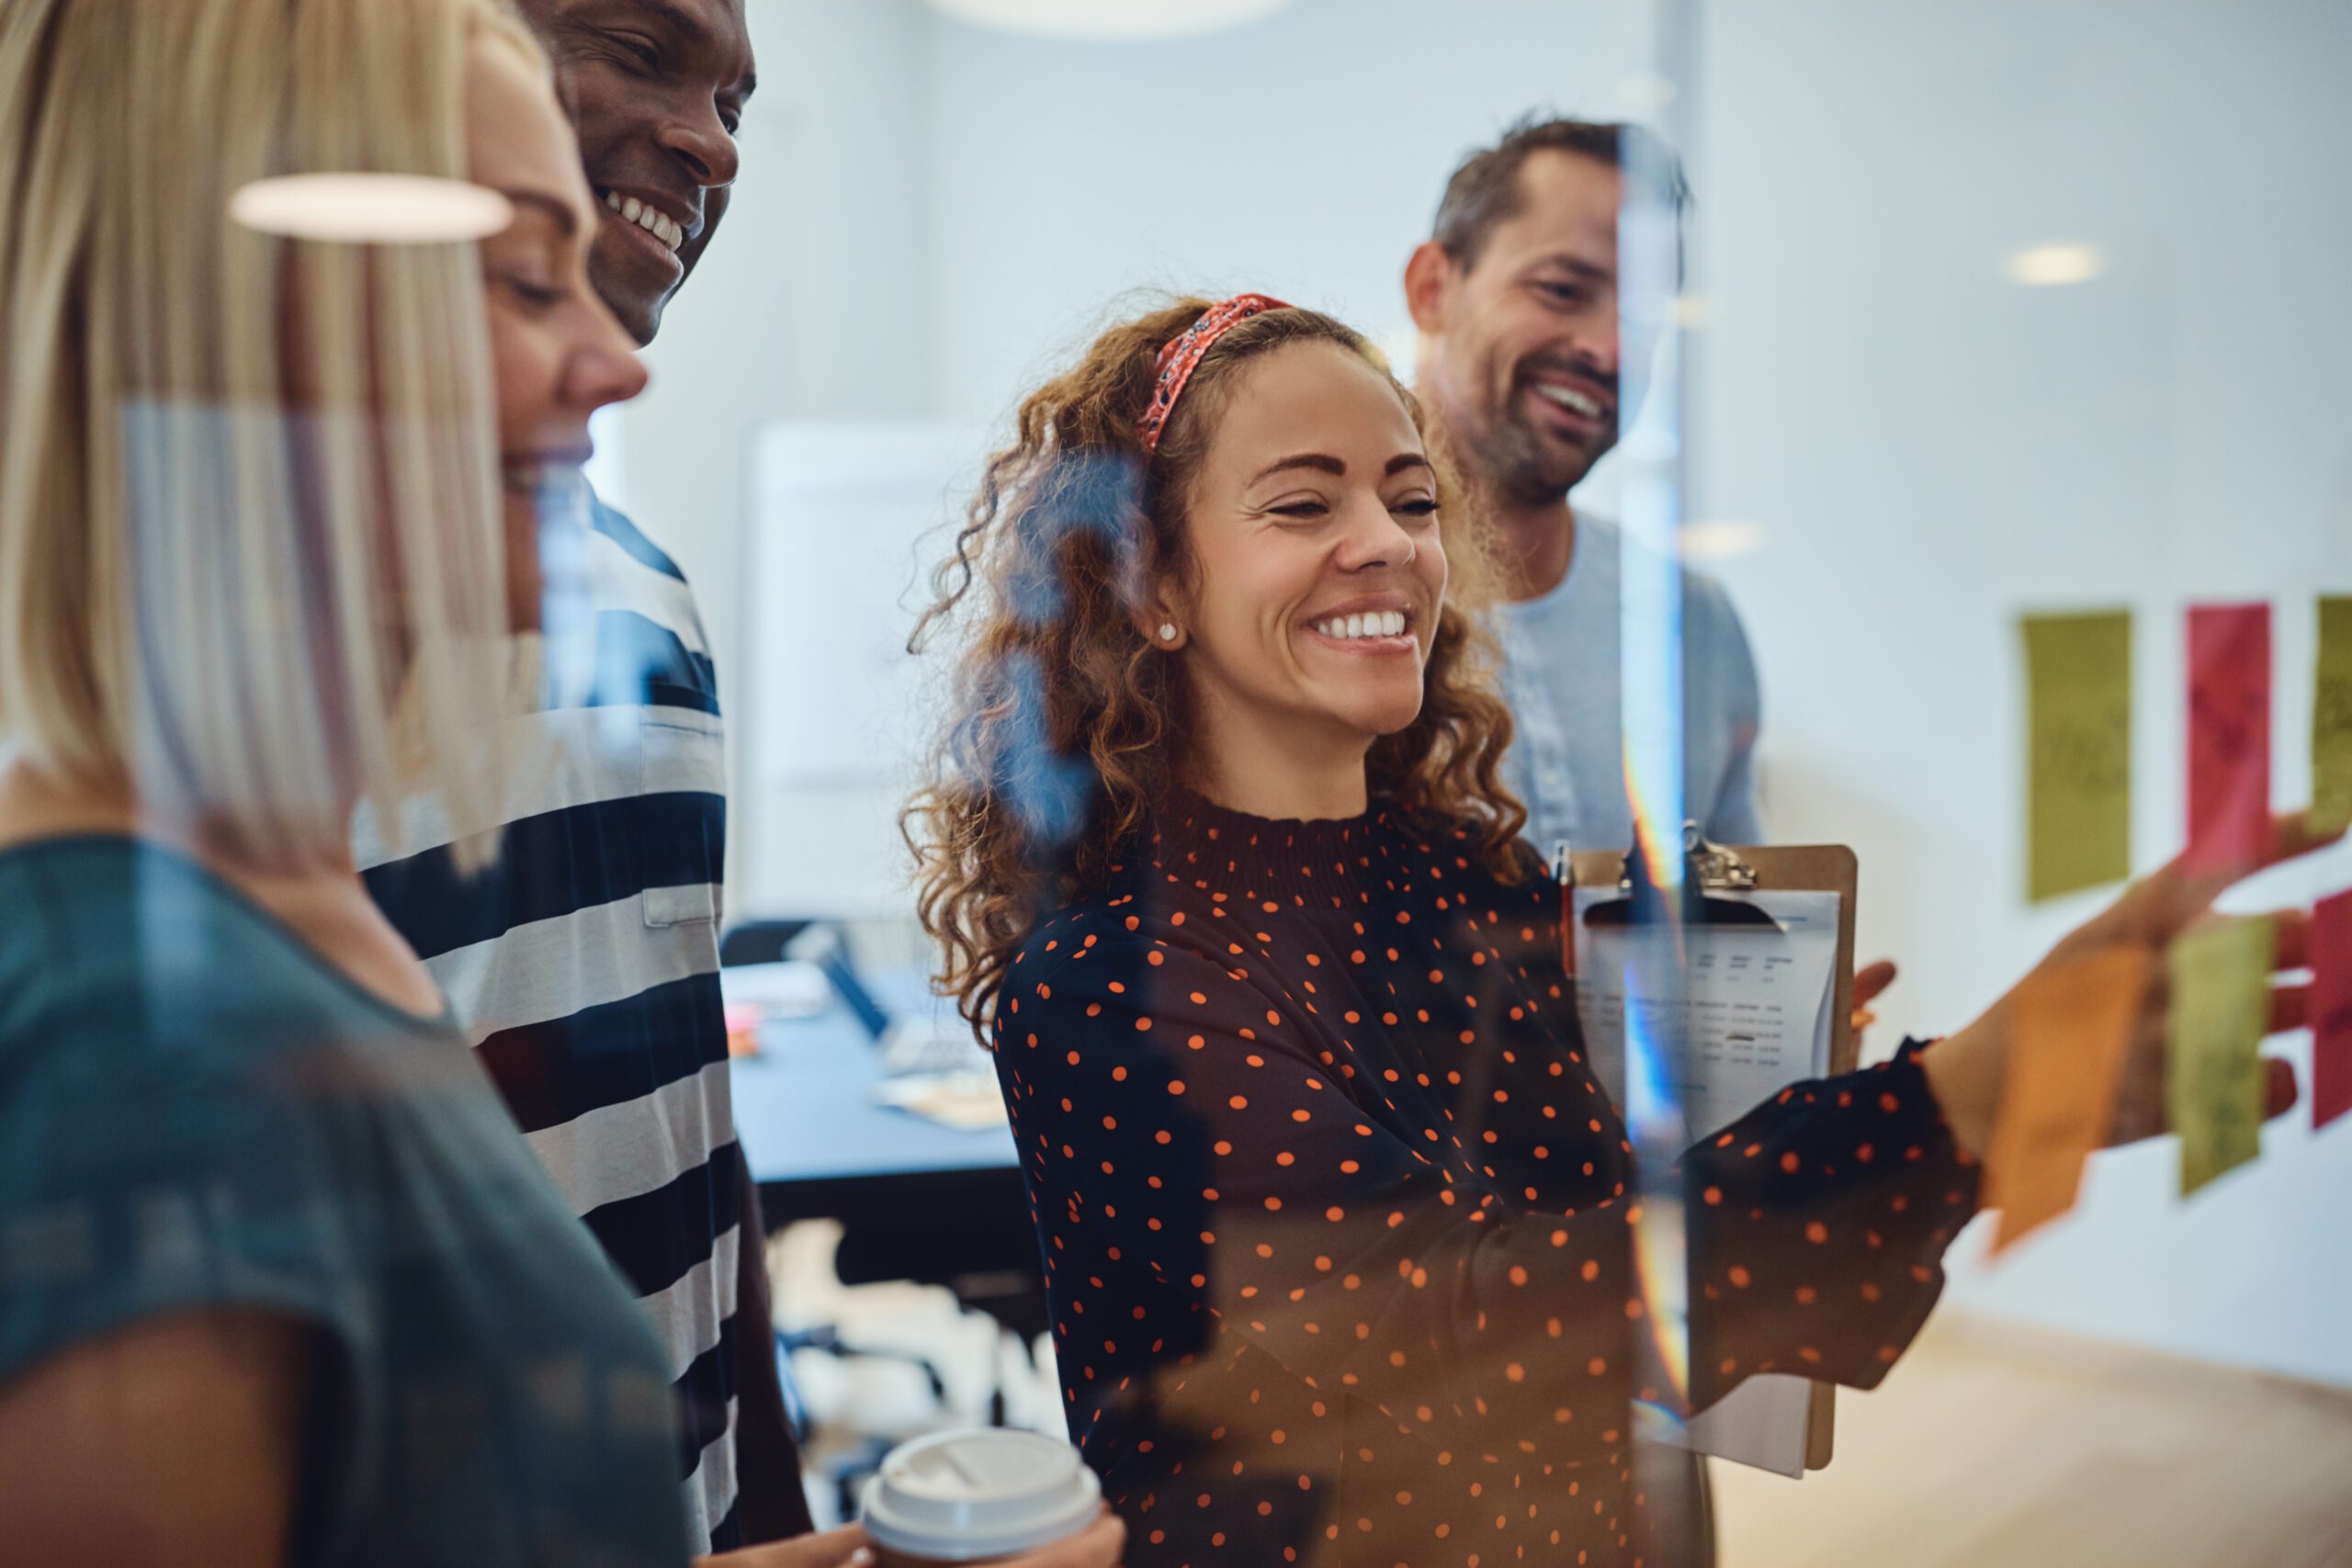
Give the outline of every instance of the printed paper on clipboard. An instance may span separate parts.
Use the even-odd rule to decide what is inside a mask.
[[[1826,1074],[1830,1066],[1841,897],[1836,891],[1710,891],[1708,898],[1753,904],[1779,927],[1690,925],[1681,931],[1690,963],[1679,971],[1680,995],[1636,997],[1632,1004],[1646,1018],[1672,1008],[1683,1021],[1691,1047],[1677,1091],[1692,1144],[1736,1120],[1791,1083]],[[1801,1377],[1757,1375],[1686,1425],[1680,1440],[1699,1451],[1797,1478],[1804,1474],[1813,1384]],[[1644,928],[1590,926],[1586,912],[1622,897],[1615,887],[1578,887],[1574,897],[1578,1010],[1589,1059],[1614,1103],[1623,1105],[1629,942],[1644,940]],[[1647,972],[1679,973],[1660,964]]]

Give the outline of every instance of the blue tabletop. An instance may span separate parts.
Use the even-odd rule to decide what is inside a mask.
[[[759,1056],[734,1059],[731,1095],[738,1137],[754,1180],[763,1186],[897,1175],[1015,1168],[1019,1161],[1009,1128],[1001,1125],[974,1132],[956,1131],[907,1111],[875,1103],[874,1088],[884,1079],[876,1049],[852,1014],[836,1000],[823,1012],[811,1017],[771,1020],[761,1028]],[[916,1014],[935,1010],[954,1024],[951,1003],[930,995],[922,975],[910,971],[876,973],[865,977],[880,1001],[896,1013]]]

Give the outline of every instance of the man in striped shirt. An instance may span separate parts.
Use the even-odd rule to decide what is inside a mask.
[[[390,836],[362,817],[356,847],[372,893],[438,979],[536,1153],[640,1299],[668,1352],[680,1420],[680,1470],[697,1551],[718,1551],[810,1529],[777,1382],[756,1204],[733,1129],[716,947],[726,827],[720,705],[707,643],[688,582],[670,558],[583,487],[543,524],[548,671],[539,709],[519,723],[550,760],[516,781],[497,863],[471,880],[455,871],[447,829],[421,808]],[[640,344],[652,340],[665,306],[713,236],[737,171],[736,125],[755,84],[741,0],[521,0],[553,62],[603,214],[591,261],[595,288]]]

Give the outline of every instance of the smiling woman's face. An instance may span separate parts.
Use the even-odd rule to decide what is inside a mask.
[[[550,486],[571,481],[590,453],[588,421],[596,409],[637,396],[648,379],[628,336],[589,284],[588,257],[598,222],[571,132],[544,75],[514,48],[492,35],[476,43],[468,67],[467,103],[469,172],[473,181],[505,195],[515,212],[511,227],[481,243],[502,470],[510,614],[518,630],[540,626],[539,498]]]
[[[1181,656],[1203,712],[1204,739],[1211,745],[1243,735],[1283,738],[1283,743],[1362,750],[1414,722],[1422,704],[1423,676],[1446,586],[1447,567],[1436,521],[1436,481],[1414,421],[1385,377],[1334,342],[1301,342],[1267,352],[1236,376],[1188,502],[1185,528],[1193,577],[1175,613],[1185,632]]]

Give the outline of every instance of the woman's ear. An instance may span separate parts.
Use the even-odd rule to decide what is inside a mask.
[[[1164,651],[1173,652],[1182,648],[1187,639],[1187,633],[1171,612],[1149,622],[1145,634],[1153,646]]]
[[[1155,588],[1146,595],[1136,613],[1136,624],[1138,631],[1151,646],[1163,651],[1173,652],[1183,647],[1188,638],[1185,617],[1182,609],[1163,588]]]

